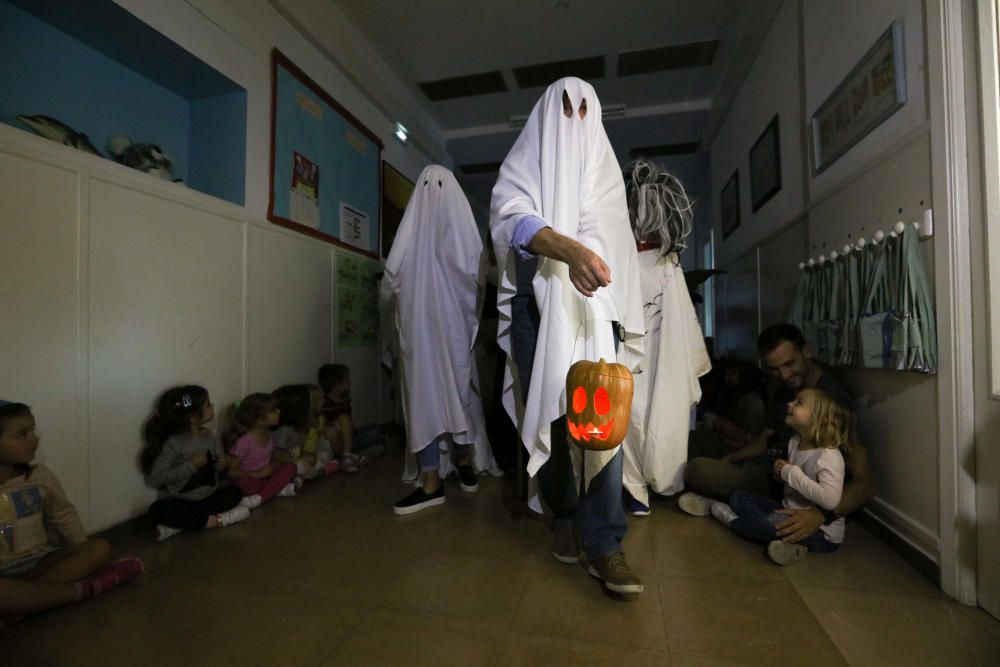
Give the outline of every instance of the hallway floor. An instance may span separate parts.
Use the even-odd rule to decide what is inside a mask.
[[[681,515],[672,501],[657,502],[650,517],[632,520],[626,544],[628,557],[645,582],[646,592],[631,602],[608,597],[582,567],[559,564],[549,555],[547,526],[511,502],[502,479],[482,479],[479,494],[463,494],[455,481],[448,481],[446,504],[408,517],[395,517],[390,505],[408,490],[399,481],[401,456],[376,459],[356,477],[339,473],[305,487],[297,498],[277,498],[241,524],[200,534],[184,534],[157,545],[149,531],[136,535],[131,524],[108,532],[118,554],[143,557],[148,571],[140,580],[98,599],[24,620],[0,635],[0,663],[14,667],[76,667],[93,666],[191,667],[203,665],[319,667],[337,665],[674,665],[692,667],[743,665],[1000,665],[1000,624],[983,612],[950,602],[929,582],[855,522],[849,526],[846,546],[833,555],[810,555],[803,562],[784,569],[768,563],[759,547],[738,540],[714,521]]]

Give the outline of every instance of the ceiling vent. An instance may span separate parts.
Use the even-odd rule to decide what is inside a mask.
[[[687,143],[680,143],[635,147],[630,150],[630,159],[661,157],[667,156],[691,154],[698,152],[699,142],[691,142]]]
[[[626,106],[623,104],[614,104],[602,107],[602,119],[619,118],[626,116]],[[518,114],[510,117],[509,122],[511,127],[517,129],[523,128],[529,116],[528,114]]]
[[[544,87],[563,77],[574,76],[588,81],[603,78],[605,74],[605,59],[602,55],[584,58],[546,63],[514,68],[513,73],[519,88]]]
[[[427,82],[418,83],[418,85],[431,102],[493,93],[506,92],[508,89],[500,71],[489,72]]]
[[[487,163],[478,163],[465,165],[461,165],[459,168],[463,173],[465,175],[472,175],[492,173],[498,172],[502,164],[501,162],[491,162]]]
[[[719,44],[718,40],[669,46],[628,52],[618,55],[618,77],[688,68],[710,66],[713,61]]]

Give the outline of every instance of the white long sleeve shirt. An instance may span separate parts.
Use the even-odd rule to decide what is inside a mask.
[[[801,509],[817,506],[825,510],[833,510],[839,505],[842,496],[845,474],[845,461],[839,449],[827,448],[799,449],[800,439],[796,436],[789,441],[788,458],[789,463],[781,471],[781,478],[785,482],[783,503],[785,507]],[[820,527],[829,543],[843,543],[845,531],[845,519],[842,517],[831,523]]]

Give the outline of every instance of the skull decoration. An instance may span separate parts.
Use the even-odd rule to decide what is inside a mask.
[[[612,449],[621,443],[627,433],[633,392],[633,376],[626,366],[617,363],[608,364],[602,357],[599,362],[580,361],[572,365],[567,374],[567,429],[571,441],[584,449],[597,450]]]

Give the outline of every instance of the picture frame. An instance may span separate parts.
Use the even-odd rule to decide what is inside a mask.
[[[740,224],[739,179],[739,170],[736,169],[720,193],[720,214],[722,226],[722,233],[725,241]]]
[[[751,148],[749,157],[752,212],[756,213],[765,204],[782,189],[780,154],[780,139],[779,114],[775,115]]]
[[[810,118],[810,133],[812,152],[812,170],[814,176],[822,172],[869,133],[904,105],[907,100],[903,31],[900,21],[894,21]]]

